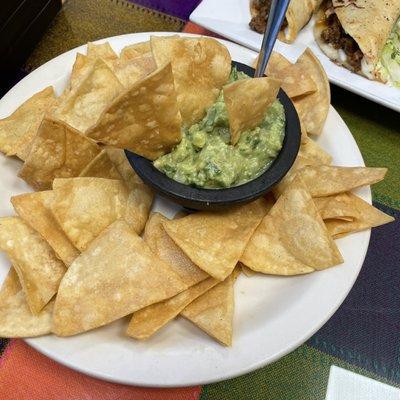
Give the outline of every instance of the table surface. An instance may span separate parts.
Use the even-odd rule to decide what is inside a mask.
[[[373,230],[369,249],[361,273],[348,297],[332,318],[310,339],[295,351],[275,363],[243,376],[215,384],[179,389],[153,389],[132,387],[105,382],[80,374],[60,365],[38,353],[20,340],[0,340],[0,398],[22,400],[29,399],[94,399],[98,400],[131,399],[161,399],[166,400],[217,399],[322,400],[325,396],[330,368],[335,365],[400,388],[400,254],[400,212],[400,175],[399,171],[400,149],[400,114],[382,107],[332,85],[332,103],[349,127],[361,150],[367,166],[388,166],[389,172],[385,180],[372,188],[375,207],[397,218],[395,222]],[[182,31],[208,34],[202,28],[186,22],[190,14],[200,0],[133,0],[129,2],[122,0],[67,0],[63,8],[29,58],[23,68],[7,78],[10,84],[15,83],[33,69],[59,54],[88,41],[131,32],[154,31]]]

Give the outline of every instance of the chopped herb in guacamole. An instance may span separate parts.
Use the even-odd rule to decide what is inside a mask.
[[[182,140],[170,153],[163,156],[154,161],[155,167],[171,178],[183,184],[205,188],[226,188],[239,185],[254,179],[266,170],[272,163],[281,149],[284,136],[285,116],[282,104],[277,100],[268,108],[264,119],[258,127],[243,132],[236,146],[229,144],[230,139],[229,122],[222,91],[217,100],[208,110],[205,117],[198,123],[182,129]],[[232,81],[249,77],[233,68],[229,79]]]

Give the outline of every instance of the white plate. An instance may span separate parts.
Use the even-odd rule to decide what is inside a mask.
[[[182,319],[174,321],[148,341],[136,341],[123,335],[128,319],[118,321],[106,327],[73,337],[63,338],[48,336],[26,340],[30,345],[51,358],[74,369],[101,378],[122,383],[149,386],[184,386],[208,383],[233,377],[248,372],[278,359],[300,345],[322,326],[341,304],[351,288],[361,268],[369,242],[370,232],[366,231],[341,239],[338,243],[345,260],[343,265],[310,275],[286,278],[282,277],[256,276],[249,278],[240,275],[235,287],[236,307],[234,321],[234,339],[232,348],[222,347],[189,322]],[[86,51],[82,46],[59,56],[40,67],[17,84],[0,102],[0,117],[6,116],[28,97],[48,85],[54,85],[58,93],[62,91],[77,53]],[[364,161],[350,132],[335,110],[331,108],[323,134],[317,141],[331,153],[336,164],[351,166],[364,166]],[[0,155],[1,186],[0,191],[0,215],[12,215],[9,197],[29,190],[28,186],[16,176],[20,162]],[[120,36],[107,39],[117,52],[130,43],[148,40],[149,33],[141,33]],[[254,57],[254,52],[235,44],[224,42],[230,51],[233,59],[245,63],[250,63]],[[155,208],[168,216],[174,215],[178,207],[162,199],[156,199]],[[9,264],[4,255],[0,255],[0,280],[5,277]],[[372,201],[368,187],[358,193],[368,201]]]
[[[313,19],[299,34],[294,43],[289,45],[278,40],[274,48],[294,63],[307,46],[311,48],[323,65],[331,82],[341,87],[396,111],[400,111],[400,89],[388,86],[381,83],[369,80],[333,63],[319,48],[314,39],[313,32]],[[259,51],[262,40],[262,35],[253,31],[249,28],[250,14],[249,6],[250,0],[203,0],[190,16],[191,21],[208,29],[254,50]]]

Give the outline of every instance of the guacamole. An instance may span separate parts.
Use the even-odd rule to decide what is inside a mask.
[[[285,116],[282,104],[277,100],[268,108],[264,119],[258,127],[243,132],[235,147],[229,144],[230,140],[229,121],[223,97],[222,90],[217,100],[208,110],[205,117],[198,123],[182,129],[182,141],[168,154],[162,156],[154,161],[154,166],[171,178],[181,183],[202,188],[210,188],[214,189],[225,188],[239,185],[254,179],[266,170],[272,163],[281,149],[284,137],[285,125]],[[233,69],[230,77],[231,81],[239,79],[249,78],[248,76]]]

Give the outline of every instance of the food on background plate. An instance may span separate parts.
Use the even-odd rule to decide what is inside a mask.
[[[224,46],[212,39],[161,38],[126,47],[118,58],[108,43],[88,45],[87,55],[77,55],[68,87],[56,101],[50,87],[25,102],[14,114],[0,122],[1,150],[26,160],[19,175],[39,192],[14,196],[11,200],[18,217],[0,218],[0,249],[8,254],[12,266],[0,292],[0,336],[27,337],[51,333],[62,336],[73,335],[105,325],[125,316],[132,315],[126,334],[137,339],[149,339],[170,321],[182,316],[228,347],[232,342],[234,303],[234,280],[241,269],[250,277],[256,272],[279,275],[292,275],[308,273],[340,264],[342,257],[333,239],[357,231],[390,222],[392,218],[362,200],[348,190],[380,181],[386,173],[386,168],[340,167],[329,165],[333,158],[307,135],[320,133],[328,112],[330,95],[325,73],[309,49],[294,64],[274,53],[266,70],[274,79],[253,80],[230,66],[230,56]],[[177,213],[173,221],[156,212],[149,215],[154,195],[131,168],[123,149],[127,145],[161,165],[170,158],[181,169],[181,180],[199,186],[228,187],[238,181],[237,171],[248,171],[239,178],[253,179],[281,149],[285,121],[283,107],[276,98],[277,84],[269,91],[253,82],[274,82],[278,79],[293,101],[300,115],[303,135],[299,153],[293,166],[272,194],[247,204],[216,212]],[[206,168],[200,164],[204,156],[210,164],[218,155],[222,161],[221,179],[211,166],[205,179]],[[91,78],[109,76],[121,92],[114,98],[107,93],[109,82]],[[78,130],[54,118],[54,111],[69,117]],[[65,107],[81,97],[88,107]],[[254,99],[261,93],[265,94],[264,103]],[[85,134],[109,145],[100,146]],[[135,140],[147,134],[148,143]],[[233,111],[239,103],[242,116]],[[143,240],[137,235],[145,228]]]
[[[323,0],[291,0],[288,7],[284,21],[282,24],[278,38],[283,41],[291,44],[296,38],[301,29],[308,23],[313,14],[318,8],[322,1]],[[251,29],[261,34],[264,33],[271,4],[271,0],[250,0],[250,9],[252,18],[249,24]]]
[[[396,0],[360,0],[356,1],[328,0],[323,3],[317,17],[317,21],[314,28],[314,36],[322,51],[334,62],[370,79],[377,80],[385,82],[389,80],[395,83],[399,76],[399,63],[390,61],[393,54],[393,61],[399,49],[398,42],[393,41],[397,31],[395,23],[400,14],[400,3]],[[394,36],[389,37],[393,28]]]

